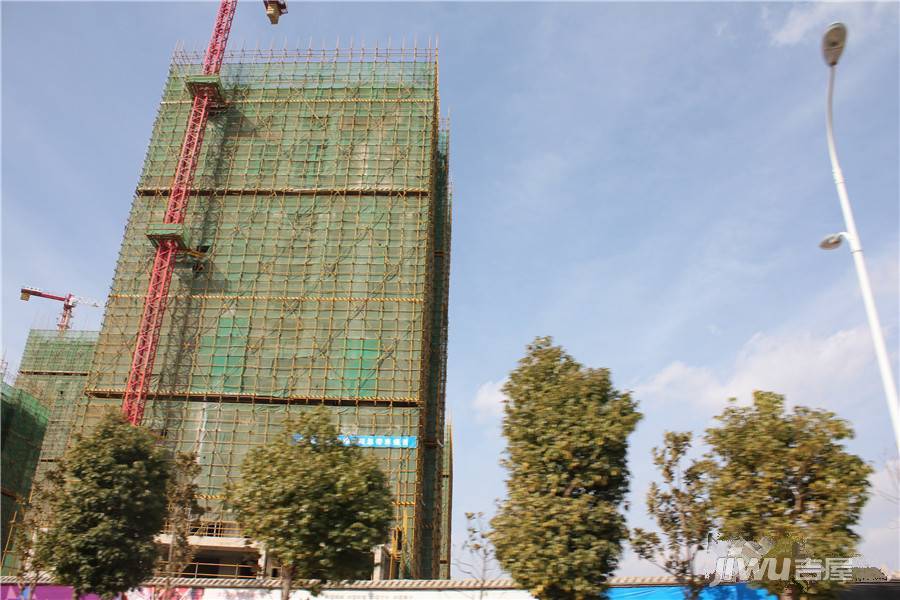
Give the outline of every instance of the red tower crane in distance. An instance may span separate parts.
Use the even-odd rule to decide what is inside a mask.
[[[168,293],[178,252],[185,249],[180,229],[184,221],[188,198],[192,187],[210,110],[223,104],[222,90],[219,75],[238,0],[221,0],[211,38],[204,56],[201,76],[189,78],[186,83],[193,95],[193,101],[168,200],[162,228],[150,237],[156,246],[156,250],[124,395],[122,409],[123,415],[132,425],[139,425],[142,419],[159,340],[160,331],[167,304]],[[280,16],[287,12],[286,2],[282,0],[263,0],[267,16],[274,25]]]
[[[21,290],[21,300],[28,301],[32,296],[44,298],[63,302],[63,310],[57,323],[57,327],[60,332],[67,331],[70,327],[74,306],[78,304],[83,304],[88,306],[101,307],[102,305],[97,301],[76,296],[70,293],[64,295],[52,294],[36,288],[24,287]]]

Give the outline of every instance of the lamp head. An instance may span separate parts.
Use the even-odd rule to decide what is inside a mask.
[[[837,22],[829,26],[823,37],[822,44],[823,55],[826,63],[830,66],[835,66],[838,62],[841,56],[845,46],[847,38],[847,28],[843,23]]]
[[[285,0],[263,0],[266,14],[270,21],[273,25],[277,24],[281,15],[287,13],[287,4]]]
[[[820,242],[819,247],[825,250],[830,250],[838,248],[842,243],[844,237],[844,233],[842,232],[840,233],[832,234],[826,237]]]

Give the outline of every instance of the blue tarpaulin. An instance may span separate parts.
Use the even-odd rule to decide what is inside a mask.
[[[610,587],[607,593],[609,600],[684,600],[684,593],[682,588],[678,586],[642,586],[638,587]],[[700,594],[700,600],[777,600],[777,597],[768,593],[764,590],[751,588],[745,583],[740,584],[724,585],[703,589]]]

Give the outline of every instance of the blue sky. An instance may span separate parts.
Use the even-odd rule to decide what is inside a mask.
[[[606,3],[292,3],[277,29],[267,24],[258,1],[241,3],[232,32],[232,44],[322,44],[425,40],[439,34],[442,110],[451,114],[451,166],[454,191],[448,402],[455,430],[455,533],[461,539],[463,511],[489,511],[504,491],[499,426],[502,381],[534,336],[552,335],[585,365],[610,368],[617,386],[634,391],[645,417],[632,440],[633,493],[630,523],[647,527],[643,498],[653,474],[649,453],[667,428],[702,432],[730,395],[746,401],[754,388],[780,391],[793,403],[826,408],[851,421],[859,436],[849,446],[878,469],[872,483],[888,490],[887,460],[897,458],[851,258],[845,249],[827,254],[816,247],[823,235],[844,229],[825,147],[824,100],[827,71],[820,57],[819,36],[829,21],[845,20],[851,33],[839,70],[835,103],[838,145],[893,359],[898,359],[899,50],[897,4]],[[11,366],[17,365],[29,326],[53,327],[57,303],[17,300],[23,284],[104,299],[174,45],[205,46],[216,8],[211,3],[2,3],[2,344]],[[875,494],[860,523],[862,562],[899,569],[897,506]],[[99,328],[101,309],[76,309],[76,328]],[[627,555],[621,574],[655,574],[655,568]]]

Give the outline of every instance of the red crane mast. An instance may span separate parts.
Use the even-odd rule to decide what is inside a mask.
[[[215,78],[220,71],[238,0],[221,0],[211,38],[205,53],[202,69],[202,76],[191,88],[194,98],[172,184],[163,224],[183,224],[188,199],[193,183],[210,109],[222,102],[221,89]],[[123,415],[133,426],[141,423],[159,341],[160,330],[167,305],[168,294],[177,255],[180,249],[179,240],[173,237],[161,237],[156,244],[156,250],[124,395],[122,409]],[[264,0],[266,11],[273,23],[277,22],[277,16],[286,12],[286,3],[279,0]]]

